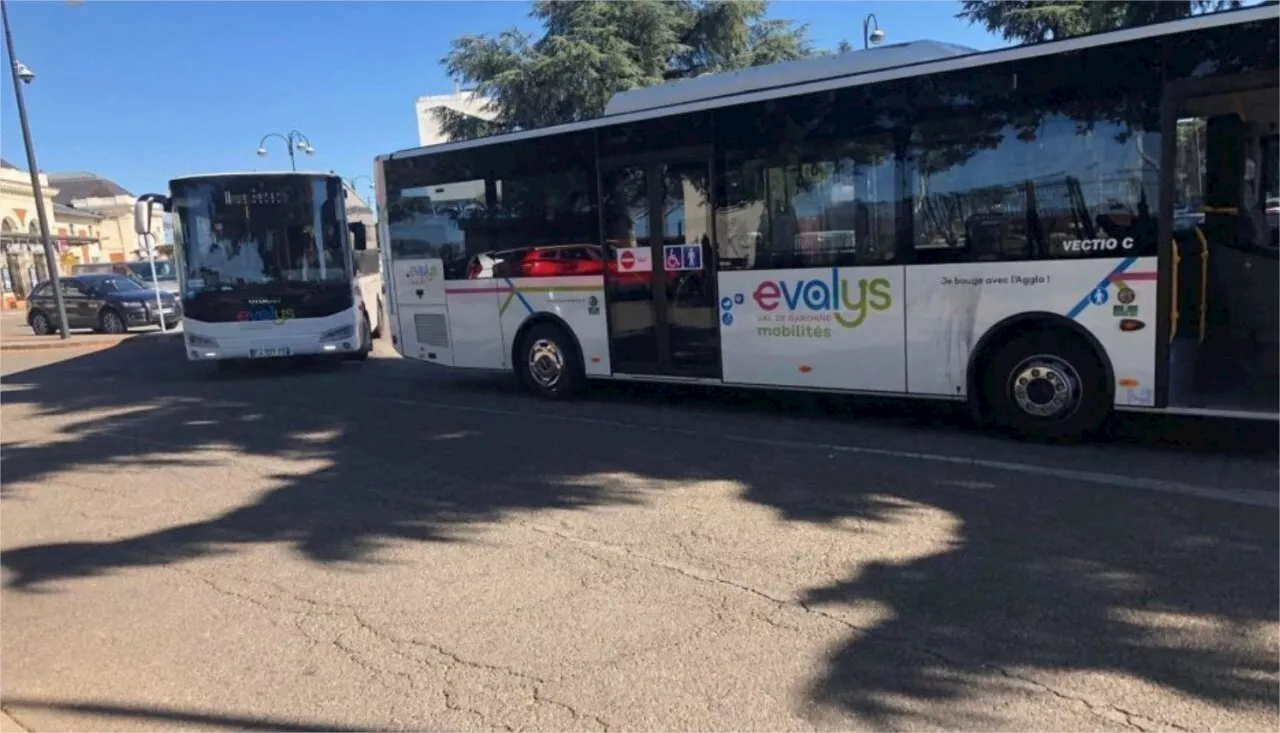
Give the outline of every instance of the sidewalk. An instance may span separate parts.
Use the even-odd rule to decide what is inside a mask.
[[[157,328],[149,328],[118,335],[101,334],[88,330],[71,330],[69,339],[63,340],[56,334],[45,336],[36,336],[25,322],[25,313],[6,311],[0,314],[0,351],[20,351],[54,349],[102,349],[125,343],[141,341],[164,336]],[[180,324],[177,329],[171,330],[169,334],[178,333],[182,330]]]

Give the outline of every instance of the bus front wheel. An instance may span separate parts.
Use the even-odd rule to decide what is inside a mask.
[[[1042,441],[1073,441],[1081,439],[1101,427],[1111,411],[1105,369],[1093,348],[1076,335],[1061,331],[1042,331],[1019,336],[1007,342],[993,355],[984,374],[983,393],[992,418],[998,427],[1017,436]]]
[[[542,323],[535,326],[525,335],[520,352],[520,359],[516,366],[522,384],[542,396],[552,399],[565,399],[578,393],[585,382],[581,361],[577,348],[572,339],[562,327],[551,323]]]
[[[364,361],[368,358],[373,347],[373,338],[367,313],[363,315],[358,350],[352,354],[351,359],[358,361]]]

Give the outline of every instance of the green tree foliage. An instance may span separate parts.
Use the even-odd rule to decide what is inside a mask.
[[[1171,21],[1201,13],[1241,7],[1239,0],[962,0],[962,8],[956,17],[974,24],[982,24],[988,31],[1000,34],[1006,40],[1021,43],[1034,43],[1135,26]]]
[[[455,140],[576,121],[601,116],[609,99],[618,92],[671,80],[803,57],[813,53],[805,26],[766,17],[767,0],[536,0],[531,15],[545,27],[541,39],[512,29],[494,37],[466,36],[455,40],[443,62],[451,76],[492,102],[488,111],[496,116],[491,122],[445,109],[436,111],[444,133]]]

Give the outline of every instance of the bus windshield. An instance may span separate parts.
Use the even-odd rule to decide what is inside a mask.
[[[156,280],[162,282],[171,282],[177,279],[176,270],[172,261],[167,260],[159,261],[154,262]],[[151,282],[151,262],[132,262],[126,264],[131,275],[145,282]]]
[[[329,284],[345,281],[350,277],[344,247],[346,226],[344,196],[339,178],[300,174],[284,176],[218,176],[172,181],[174,225],[184,262],[188,292],[223,291],[245,286]]]

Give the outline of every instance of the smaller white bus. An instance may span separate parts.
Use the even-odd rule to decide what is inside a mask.
[[[135,213],[135,227],[140,235],[150,231],[152,201],[158,201],[173,215],[176,259],[184,314],[184,339],[188,361],[214,361],[222,368],[242,360],[315,356],[362,360],[368,356],[381,329],[381,277],[377,258],[366,256],[366,232],[363,223],[347,221],[344,185],[339,175],[282,171],[192,175],[170,180],[168,196],[151,194],[139,198]]]

